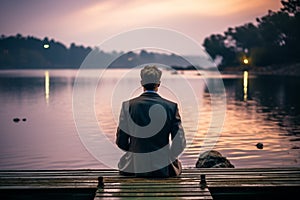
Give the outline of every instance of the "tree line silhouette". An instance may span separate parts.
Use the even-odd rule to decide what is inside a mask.
[[[0,66],[3,70],[3,68],[45,68],[49,67],[54,68],[62,68],[67,67],[74,68],[78,68],[83,60],[86,56],[92,49],[89,47],[78,46],[72,43],[68,49],[64,44],[54,41],[53,39],[49,40],[47,37],[42,40],[31,36],[23,37],[20,33],[15,36],[11,36],[7,37],[2,35],[0,39]]]
[[[205,39],[203,45],[212,58],[213,59],[221,58],[221,63],[220,68],[223,69],[227,67],[241,66],[243,59],[247,58],[249,61],[249,65],[256,66],[269,66],[281,64],[289,64],[298,63],[300,59],[299,53],[300,49],[300,0],[288,0],[286,1],[281,1],[282,7],[279,11],[276,12],[269,10],[267,15],[256,19],[256,23],[248,23],[244,25],[232,28],[231,27],[222,34],[214,34],[206,38]]]
[[[97,47],[93,48],[89,47],[79,46],[73,43],[68,48],[63,44],[52,39],[50,41],[47,37],[42,40],[31,36],[25,37],[18,33],[16,36],[11,36],[7,37],[2,35],[0,39],[0,69],[22,69],[26,68],[41,69],[46,69],[50,68],[59,69],[68,68],[75,69],[79,68],[82,63],[89,53],[93,51],[92,56],[95,60],[89,63],[88,68],[101,68],[101,60],[110,60],[114,61],[107,67],[116,68],[125,68],[137,66],[148,62],[153,63],[155,62],[171,66],[177,69],[191,69],[190,63],[189,63],[183,58],[174,54],[171,54],[148,52],[142,49],[139,53],[130,51],[125,53],[123,52],[118,52],[114,51],[110,53],[104,52]]]

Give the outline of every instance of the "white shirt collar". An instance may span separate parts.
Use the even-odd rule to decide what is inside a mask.
[[[144,93],[158,93],[156,91],[152,90],[145,90]]]

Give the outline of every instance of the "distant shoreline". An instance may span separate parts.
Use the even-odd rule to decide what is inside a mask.
[[[231,67],[227,67],[223,70],[218,71],[222,74],[242,74],[244,70],[245,71],[249,71],[252,75],[267,75],[286,76],[290,76],[299,77],[300,75],[300,63],[296,63],[292,64],[287,64],[268,66],[258,67],[260,66],[253,67],[255,66],[249,66]],[[11,70],[78,70],[81,68],[67,67],[47,67],[43,68],[33,67],[18,68],[2,67],[4,68],[0,68],[0,71]],[[172,68],[176,71],[192,71],[197,69],[186,68],[182,67],[178,67],[174,69],[172,65]],[[130,69],[130,67],[113,67],[109,69]],[[87,69],[100,69],[98,68],[94,68],[91,67]],[[212,71],[216,71],[207,69],[205,70]]]
[[[247,67],[243,66],[239,67],[227,67],[225,70],[219,71],[223,74],[232,74],[241,73],[244,71],[248,71],[250,72],[254,75],[268,75],[287,76],[296,76],[296,77],[300,76],[300,63],[295,63],[293,64],[288,64],[278,65],[259,67]]]

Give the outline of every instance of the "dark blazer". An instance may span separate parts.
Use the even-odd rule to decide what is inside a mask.
[[[119,120],[119,123],[116,135],[116,143],[119,148],[128,152],[120,159],[119,166],[120,172],[124,172],[123,174],[142,176],[161,177],[168,177],[173,175],[172,169],[170,169],[169,163],[176,160],[178,156],[182,153],[186,145],[185,135],[181,123],[181,118],[179,114],[177,104],[173,102],[163,98],[156,93],[152,92],[146,92],[141,95],[128,101],[123,102]]]

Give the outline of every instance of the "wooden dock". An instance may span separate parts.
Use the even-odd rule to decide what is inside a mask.
[[[18,170],[0,171],[0,199],[40,199],[44,200],[53,199],[57,200],[62,199],[67,200],[71,199],[82,200],[119,199],[215,199],[270,199],[289,199],[292,195],[300,196],[300,167],[298,168],[262,168],[258,169],[236,168],[196,169],[197,168],[184,169],[181,177],[162,179],[133,178],[120,176],[116,170]]]

